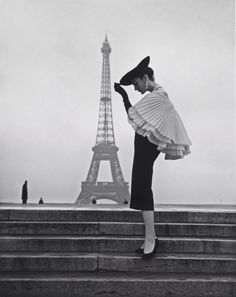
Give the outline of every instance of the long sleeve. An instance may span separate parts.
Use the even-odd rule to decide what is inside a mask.
[[[132,107],[132,106],[129,100],[128,96],[123,96],[123,102],[127,113],[128,113],[128,109],[131,107]]]
[[[114,87],[115,91],[121,95],[122,96],[124,105],[127,113],[128,113],[129,108],[132,107],[132,106],[129,100],[127,92],[122,88],[120,84],[116,83],[114,83]]]

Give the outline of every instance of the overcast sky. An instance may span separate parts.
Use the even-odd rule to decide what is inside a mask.
[[[42,196],[45,202],[74,202],[81,191],[81,182],[85,181],[93,155],[92,148],[95,144],[99,108],[102,62],[101,48],[106,32],[112,51],[110,56],[112,84],[147,55],[151,56],[150,66],[154,69],[157,82],[165,88],[181,117],[192,141],[191,154],[182,160],[168,162],[161,153],[154,166],[153,187],[155,203],[236,203],[236,189],[235,134],[234,53],[234,0],[49,0],[0,0],[0,167],[0,201],[21,202],[21,189],[24,181],[28,179],[29,202],[37,202]],[[116,144],[119,148],[118,156],[125,179],[130,184],[133,155],[134,132],[128,121],[120,96],[112,90],[112,104]],[[110,180],[110,173],[107,169],[107,164],[103,161],[99,175],[99,180]],[[130,87],[126,87],[131,101],[134,105],[142,97]]]

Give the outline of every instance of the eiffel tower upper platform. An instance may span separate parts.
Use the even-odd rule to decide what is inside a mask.
[[[120,204],[128,203],[130,198],[128,187],[128,183],[124,179],[119,162],[117,153],[118,149],[115,143],[112,114],[111,92],[110,71],[110,67],[109,56],[111,52],[111,48],[106,36],[105,40],[101,49],[103,55],[102,74],[101,87],[100,102],[99,117],[97,131],[96,144],[92,149],[94,153],[87,177],[85,182],[82,182],[81,188],[81,192],[76,200],[76,204],[90,204],[95,202],[99,199],[108,199]],[[102,161],[109,161],[111,170],[112,182],[97,182],[100,163]]]

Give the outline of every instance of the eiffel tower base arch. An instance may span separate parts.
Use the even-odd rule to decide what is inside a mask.
[[[122,185],[116,184],[113,182],[99,182],[91,184],[92,183],[86,182],[82,182],[81,189],[82,187],[81,192],[76,201],[76,204],[91,204],[95,199],[95,201],[107,199],[105,200],[111,200],[118,204],[128,204],[130,199],[130,196],[128,188],[128,183],[126,182]]]

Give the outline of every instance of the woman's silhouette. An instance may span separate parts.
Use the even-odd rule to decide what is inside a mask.
[[[128,120],[135,130],[134,153],[132,175],[130,208],[142,211],[145,228],[145,241],[141,247],[135,251],[142,254],[142,258],[147,259],[155,256],[159,244],[155,234],[154,223],[154,206],[152,188],[153,163],[161,152],[165,154],[165,159],[173,160],[182,158],[186,155],[190,153],[189,147],[191,143],[183,124],[178,114],[164,89],[155,82],[153,69],[149,67],[150,58],[149,56],[144,59],[133,69],[127,73],[121,78],[120,83],[115,83],[114,88],[123,98],[124,105],[128,115]],[[147,91],[150,92],[145,96],[136,104],[132,106],[129,100],[127,93],[121,85],[133,85],[135,90],[143,94]]]

